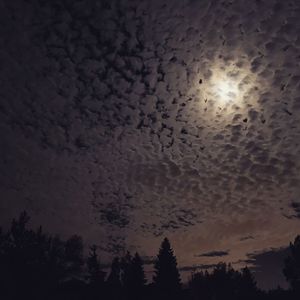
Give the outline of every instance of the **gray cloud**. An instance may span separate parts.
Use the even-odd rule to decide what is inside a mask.
[[[300,203],[298,202],[292,202],[291,205],[292,209],[294,210],[296,214],[295,217],[300,218]]]
[[[228,250],[226,251],[212,251],[196,255],[198,257],[220,257],[229,255],[229,251]]]
[[[246,263],[252,265],[251,269],[254,271],[254,274],[259,286],[265,289],[275,288],[279,285],[285,289],[288,285],[282,272],[284,265],[284,260],[289,256],[290,252],[289,248],[285,247],[285,248],[265,250],[258,253],[252,253],[248,254],[248,260],[246,260]]]

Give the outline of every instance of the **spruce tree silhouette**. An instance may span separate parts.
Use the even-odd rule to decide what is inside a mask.
[[[122,260],[122,282],[124,289],[126,299],[142,299],[143,294],[146,281],[143,266],[143,262],[137,252],[133,258],[128,251],[126,255]]]
[[[224,263],[219,263],[209,274],[206,270],[206,273],[200,272],[193,274],[189,284],[190,293],[193,300],[210,299],[230,300],[247,299],[257,299],[258,294],[257,293],[256,283],[252,274],[248,268],[245,268],[240,271],[237,271],[232,268],[230,264],[228,266]]]
[[[46,256],[49,245],[49,237],[43,233],[41,227],[36,231],[30,230],[26,227],[30,219],[26,212],[22,212],[20,215],[18,220],[13,219],[10,230],[7,235],[6,247],[4,255],[6,262],[4,268],[6,270],[8,293],[12,298],[29,297],[33,299],[37,298],[47,289],[50,282],[47,277],[47,256]]]
[[[231,299],[235,299],[235,295],[236,289],[235,284],[236,282],[234,281],[236,274],[231,265],[227,265],[224,263],[219,263],[214,269],[211,275],[211,290],[214,298],[219,299]]]
[[[126,299],[130,299],[130,295],[132,294],[132,275],[133,277],[131,265],[132,263],[132,257],[130,253],[131,252],[127,252],[125,256],[121,258],[121,280],[124,292],[125,297]]]
[[[71,274],[73,277],[80,276],[82,270],[81,269],[84,264],[83,251],[83,242],[81,237],[77,235],[73,235],[66,241],[65,246],[65,259],[67,263],[68,270]]]
[[[239,297],[245,299],[254,299],[257,294],[257,285],[253,275],[248,267],[246,267],[242,269],[240,273],[240,278],[238,283]]]
[[[285,261],[285,265],[283,271],[284,274],[291,287],[296,294],[296,295],[300,296],[300,237],[299,235],[295,238],[294,243],[290,243],[290,255]]]
[[[97,247],[96,245],[92,245],[90,248],[90,253],[88,259],[87,257],[88,276],[88,280],[91,286],[92,285],[104,284],[105,275],[106,273],[105,272],[101,270],[101,267],[99,259],[97,253]]]
[[[54,287],[57,287],[61,281],[63,281],[68,274],[68,272],[65,260],[65,243],[61,240],[59,236],[49,237],[49,243],[47,259],[47,268],[48,280],[51,284],[50,285]]]
[[[169,241],[166,237],[162,243],[157,256],[157,259],[154,266],[155,270],[155,274],[153,278],[153,282],[155,287],[158,292],[162,297],[173,298],[177,298],[180,296],[181,288],[181,281],[178,269],[177,268],[177,260],[174,254]]]
[[[129,251],[128,250],[126,254],[123,258],[122,256],[120,264],[121,270],[121,278],[122,284],[123,286],[127,286],[131,283],[130,282],[132,275],[131,265],[132,261],[132,257]]]
[[[112,262],[111,269],[110,273],[107,279],[107,284],[109,291],[109,298],[113,300],[117,300],[121,298],[121,287],[122,289],[121,281],[121,277],[120,279],[121,273],[121,266],[120,261],[118,257],[115,257]]]
[[[97,246],[93,244],[90,248],[89,258],[88,256],[87,261],[88,275],[87,277],[91,296],[90,294],[91,299],[95,299],[98,298],[101,292],[104,293],[104,282],[106,273],[105,272],[101,270],[101,267],[99,259],[97,253]]]
[[[13,219],[10,230],[5,235],[1,235],[0,266],[2,293],[5,294],[7,299],[45,299],[51,295],[58,287],[62,282],[70,278],[75,274],[79,275],[81,271],[82,260],[83,256],[82,251],[83,247],[81,239],[76,236],[71,237],[67,242],[63,242],[59,237],[52,237],[42,231],[41,226],[36,230],[28,229],[27,225],[30,219],[26,212],[22,212],[17,220]]]
[[[142,260],[138,253],[136,252],[132,260],[132,266],[131,264],[132,270],[132,281],[133,287],[136,292],[136,295],[141,295],[144,289],[146,282],[145,274]]]
[[[207,271],[204,272],[202,271],[194,273],[191,276],[191,278],[188,283],[190,294],[192,300],[209,299],[211,298],[210,284],[209,279],[209,275]]]

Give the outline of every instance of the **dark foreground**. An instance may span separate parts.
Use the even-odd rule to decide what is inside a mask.
[[[154,274],[152,283],[146,282],[142,259],[137,252],[133,256],[129,252],[123,257],[114,259],[108,272],[103,271],[107,268],[101,264],[98,257],[96,246],[91,246],[89,256],[85,258],[83,254],[83,243],[81,238],[75,235],[66,240],[44,233],[41,227],[36,230],[28,229],[27,224],[30,218],[23,212],[17,220],[13,220],[10,229],[6,232],[0,231],[0,299],[39,299],[49,300],[72,299],[77,300],[81,299],[130,300],[166,299],[183,300],[209,300],[228,299],[233,300],[274,299],[300,299],[300,237],[298,236],[290,246],[291,254],[286,260],[283,272],[290,285],[290,290],[284,290],[280,288],[266,292],[258,289],[252,273],[248,268],[237,271],[229,265],[220,263],[211,271],[193,273],[188,283],[184,287],[181,282],[175,255],[167,238],[163,240],[154,265]]]

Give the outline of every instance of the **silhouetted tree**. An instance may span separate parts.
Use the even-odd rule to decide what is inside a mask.
[[[26,298],[35,299],[45,298],[51,294],[58,286],[62,282],[75,275],[80,276],[83,254],[83,247],[81,238],[74,236],[64,243],[58,236],[53,238],[44,232],[40,226],[37,230],[28,229],[27,225],[29,221],[29,217],[26,212],[22,212],[18,219],[14,219],[7,234],[1,234],[0,241],[0,260],[1,264],[0,269],[0,276],[3,289],[3,293],[7,295],[7,298],[16,299]]]
[[[132,274],[131,273],[131,269],[132,257],[130,253],[131,252],[127,252],[125,256],[121,258],[120,266],[121,270],[121,279],[122,285],[126,287],[128,286],[131,279]]]
[[[0,228],[0,288],[1,294],[2,296],[6,296],[8,289],[9,276],[8,269],[7,252],[7,248],[8,236],[2,230],[2,228]]]
[[[71,276],[77,276],[81,274],[81,269],[84,263],[83,252],[83,242],[81,237],[77,235],[73,235],[66,241],[65,248],[65,257],[68,269],[68,273],[69,272]]]
[[[193,273],[190,280],[188,284],[190,292],[191,298],[194,300],[206,299],[210,299],[211,293],[209,285],[209,275],[207,271],[203,272],[204,271],[198,271],[200,272]]]
[[[157,256],[157,259],[154,266],[155,270],[155,274],[153,278],[154,285],[161,295],[169,297],[171,296],[176,297],[180,294],[181,288],[181,281],[178,269],[177,268],[177,261],[170,244],[169,239],[165,238],[162,243]]]
[[[27,224],[30,219],[26,212],[22,212],[17,220],[13,219],[9,233],[7,235],[6,245],[4,253],[4,257],[5,263],[2,270],[6,273],[6,285],[7,293],[13,298],[17,298],[25,295],[28,297],[34,298],[39,291],[44,288],[47,283],[44,275],[46,274],[45,265],[45,249],[47,249],[48,241],[48,237],[42,233],[42,229],[40,228],[35,232],[26,228]]]
[[[153,278],[153,283],[147,286],[142,261],[137,252],[133,257],[129,252],[120,260],[116,257],[112,263],[110,273],[106,282],[104,281],[105,274],[101,269],[96,246],[90,247],[90,252],[86,261],[88,285],[81,279],[84,259],[83,254],[83,243],[81,238],[75,235],[65,241],[56,236],[52,236],[44,232],[41,226],[34,230],[28,228],[29,216],[23,211],[18,219],[14,219],[9,230],[5,233],[0,227],[0,299],[11,300],[18,299],[43,300],[63,300],[67,299],[78,300],[88,299],[125,300],[180,299],[191,300],[249,300],[255,299],[260,300],[299,299],[300,283],[300,236],[296,236],[295,242],[290,244],[291,255],[285,261],[284,273],[293,290],[284,290],[280,288],[265,292],[258,289],[251,271],[247,267],[238,271],[233,269],[230,264],[221,263],[215,266],[211,272],[206,271],[193,274],[187,289],[182,290],[176,259],[168,239],[164,239],[159,250],[155,264],[155,274]]]
[[[295,238],[294,243],[290,243],[290,255],[285,261],[285,265],[283,271],[284,274],[287,280],[290,284],[292,288],[296,293],[300,295],[300,237],[299,235]]]
[[[90,253],[88,259],[87,257],[88,277],[89,284],[95,286],[99,285],[103,285],[105,277],[105,272],[101,270],[101,267],[99,259],[97,253],[97,247],[96,245],[92,245],[90,248]]]
[[[144,271],[143,262],[141,258],[137,252],[136,252],[132,260],[132,266],[131,264],[132,270],[132,283],[134,287],[134,288],[137,292],[141,292],[143,289],[146,283],[145,273]]]
[[[224,263],[219,263],[212,271],[211,273],[205,272],[206,273],[200,272],[193,274],[191,279],[189,282],[189,286],[192,298],[196,300],[205,299],[228,299],[232,300],[237,299],[257,299],[257,293],[256,284],[253,276],[248,268],[243,268],[240,272],[233,269],[230,264],[228,266]]]
[[[50,236],[49,243],[47,262],[47,274],[49,283],[51,283],[51,286],[58,286],[61,281],[63,281],[68,273],[66,264],[65,259],[65,243],[61,240],[59,236],[55,235],[57,236],[51,237]]]
[[[121,281],[121,277],[120,279],[121,273],[121,266],[120,261],[118,257],[117,257],[113,259],[110,272],[108,277],[107,280],[107,285],[109,290],[110,298],[113,299],[120,299],[121,291],[121,286],[122,288]]]
[[[254,299],[257,292],[257,287],[256,282],[253,275],[248,267],[246,267],[241,270],[240,275],[239,284],[238,282],[239,297],[245,299]]]
[[[128,251],[126,255],[122,260],[122,282],[124,289],[125,294],[127,299],[142,299],[142,296],[144,289],[146,281],[143,267],[143,263],[140,257],[137,252],[133,258]]]
[[[88,257],[87,260],[88,276],[87,277],[91,294],[90,297],[93,299],[99,298],[100,293],[104,294],[104,288],[105,272],[101,270],[101,267],[99,259],[97,253],[97,246],[93,244],[90,248],[90,252]]]
[[[262,297],[258,299],[275,300],[279,300],[294,299],[296,300],[291,293],[291,291],[289,290],[285,290],[278,286],[276,289],[270,290],[266,293],[265,291],[265,293],[261,291],[259,293],[261,296]]]
[[[211,275],[211,279],[210,281],[212,288],[211,288],[213,295],[213,297],[217,299],[221,299],[221,297],[227,299],[234,299],[236,298],[237,290],[237,281],[238,275],[231,266],[232,265],[227,265],[224,263],[219,263],[214,269]]]

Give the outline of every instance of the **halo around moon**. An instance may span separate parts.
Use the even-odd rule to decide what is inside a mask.
[[[201,98],[208,103],[212,112],[217,109],[218,111],[222,110],[224,114],[230,113],[233,109],[238,110],[242,113],[246,108],[248,104],[256,105],[256,90],[258,86],[256,75],[251,72],[249,65],[246,61],[236,61],[229,63],[217,60],[208,67],[209,71],[205,73],[208,74],[201,87]]]

